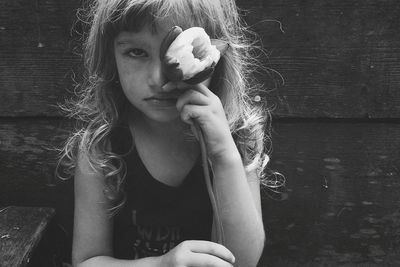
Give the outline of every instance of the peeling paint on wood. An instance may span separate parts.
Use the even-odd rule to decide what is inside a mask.
[[[2,266],[15,267],[21,267],[28,266],[34,250],[44,235],[45,230],[53,216],[54,216],[55,210],[51,208],[27,207],[18,207],[10,206],[3,209],[0,213],[0,261]]]

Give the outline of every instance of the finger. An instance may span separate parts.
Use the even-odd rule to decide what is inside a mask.
[[[201,117],[205,117],[206,114],[204,113],[206,112],[204,106],[194,105],[190,104],[185,104],[180,112],[180,116],[183,122],[187,123],[191,125],[193,124],[192,122],[193,120],[198,121]]]
[[[233,264],[235,262],[235,258],[231,251],[229,250],[224,246],[215,242],[198,240],[192,240],[192,241],[188,243],[189,247],[190,250],[195,253],[202,253],[211,255],[219,258],[225,261],[229,262]]]
[[[187,263],[188,266],[205,267],[213,266],[220,267],[233,267],[233,262],[228,261],[221,258],[220,257],[209,254],[203,253],[193,253],[190,255],[190,259]]]
[[[193,89],[207,96],[212,96],[213,94],[211,90],[206,86],[205,82],[201,82],[203,83],[194,84],[192,88]]]
[[[161,89],[166,92],[170,92],[176,90],[187,90],[194,86],[192,85],[186,84],[188,83],[174,81],[170,81],[162,86]]]
[[[171,81],[169,82],[168,82],[161,87],[163,91],[168,92],[172,91],[172,90],[176,89],[177,85],[176,87],[176,82]]]
[[[184,105],[189,104],[202,105],[206,105],[209,103],[209,99],[203,94],[200,93],[200,92],[193,90],[189,90],[185,92],[178,98],[176,105],[178,111],[180,112],[182,109]]]
[[[170,81],[163,85],[161,88],[164,92],[170,92],[176,90],[183,90],[194,89],[206,95],[208,95],[212,94],[211,90],[205,85],[209,85],[210,79],[207,79],[201,83],[195,84],[194,85],[186,83],[182,81]]]

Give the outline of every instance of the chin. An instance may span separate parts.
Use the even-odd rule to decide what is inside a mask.
[[[163,123],[174,122],[178,120],[180,120],[180,116],[178,112],[177,111],[171,112],[162,111],[160,112],[153,112],[145,114],[144,115],[149,119],[155,122]]]

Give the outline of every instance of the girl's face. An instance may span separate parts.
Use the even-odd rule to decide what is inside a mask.
[[[140,32],[122,32],[117,35],[114,41],[114,54],[120,82],[124,93],[131,104],[148,119],[160,122],[167,122],[179,118],[179,114],[176,108],[176,102],[182,91],[175,90],[167,93],[162,90],[162,86],[168,82],[162,72],[160,57],[160,45],[170,28],[166,28],[162,29],[158,27],[156,32],[152,32],[150,27],[144,27]]]
[[[177,96],[163,94],[161,87],[166,83],[166,81],[161,69],[161,63],[159,55],[160,45],[166,33],[160,30],[156,33],[152,33],[148,26],[137,32],[122,32],[118,34],[114,41],[114,52],[120,83],[124,93],[131,104],[140,112],[150,119],[158,121],[166,121],[175,119],[178,115],[175,105]]]

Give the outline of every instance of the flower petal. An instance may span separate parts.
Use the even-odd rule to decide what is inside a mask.
[[[175,25],[170,31],[162,43],[160,51],[160,57],[163,62],[164,72],[169,79],[175,81],[182,80],[189,83],[199,83],[211,76],[215,66],[218,62],[221,56],[221,52],[224,53],[228,47],[226,42],[214,39],[211,40],[203,28],[197,27],[190,28],[184,31],[179,27]]]

